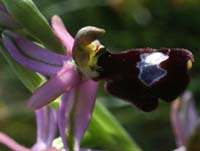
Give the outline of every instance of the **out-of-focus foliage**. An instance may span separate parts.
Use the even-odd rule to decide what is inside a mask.
[[[195,61],[193,69],[191,73],[192,79],[189,89],[193,91],[197,102],[200,98],[199,92],[200,78],[200,20],[199,16],[200,12],[200,0],[33,0],[45,16],[50,19],[52,15],[57,14],[61,16],[70,32],[75,35],[76,31],[82,27],[88,25],[92,25],[106,29],[107,33],[102,39],[102,43],[113,51],[119,51],[128,49],[142,47],[151,47],[155,48],[166,47],[182,47],[191,50],[195,56]],[[134,107],[128,105],[105,94],[102,86],[99,95],[99,99],[106,104],[136,141],[145,151],[168,151],[175,148],[175,142],[169,121],[170,104],[166,103],[161,103],[160,108],[151,113],[143,113]],[[0,89],[0,129],[6,132],[18,141],[30,146],[35,140],[34,116],[25,106],[26,100],[30,95],[27,91],[8,68],[3,57],[0,56],[0,78],[1,82]],[[5,150],[0,144],[0,149]]]

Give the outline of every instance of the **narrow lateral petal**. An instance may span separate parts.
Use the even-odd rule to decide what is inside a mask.
[[[81,141],[85,132],[87,128],[92,115],[93,110],[96,98],[97,91],[98,87],[98,83],[91,80],[86,80],[88,81],[83,81],[81,84],[74,88],[66,94],[63,96],[61,106],[59,110],[59,116],[58,121],[59,129],[65,149],[69,148],[73,148],[73,149],[78,151],[80,148]],[[68,137],[75,139],[74,146],[68,146],[67,142],[68,142],[66,135],[66,134],[70,135]]]
[[[198,124],[198,117],[194,102],[194,100],[191,92],[187,91],[185,93],[174,101],[172,105],[171,118],[172,126],[176,137],[177,145],[180,146],[184,146],[188,144],[188,140],[194,132],[194,131]]]
[[[35,59],[45,63],[60,66],[62,66],[64,63],[65,62],[71,58],[66,56],[67,55],[62,55],[55,53],[52,51],[50,51],[47,49],[40,47],[36,44],[32,42],[21,36],[17,36],[16,38],[16,42],[23,53],[24,53],[28,56]]]
[[[45,130],[46,128],[46,119],[47,121],[46,116],[46,111],[47,111],[46,107],[43,107],[43,108],[36,110],[36,115],[37,131],[37,142],[40,142],[45,140],[46,136]]]
[[[61,68],[61,67],[49,65],[49,64],[42,63],[38,61],[33,60],[23,55],[20,51],[16,45],[9,37],[4,34],[3,35],[3,40],[2,38],[3,42],[4,46],[5,46],[12,57],[19,63],[25,67],[31,70],[38,72],[42,74],[51,76],[52,75],[58,72]]]
[[[47,148],[51,147],[52,142],[56,135],[57,123],[57,118],[56,111],[53,109],[47,106],[44,107],[40,109],[36,110],[37,130],[37,140],[35,144],[33,145],[32,150],[35,151],[49,149]]]
[[[40,108],[45,105],[49,104],[50,102],[54,100],[63,93],[67,91],[78,84],[80,80],[80,76],[73,63],[68,63],[53,77],[37,90],[36,91],[29,100],[28,106],[31,108],[36,109]]]
[[[78,94],[75,99],[76,103],[74,119],[75,121],[75,141],[76,139],[75,145],[75,149],[79,148],[83,137],[85,133],[89,123],[92,116],[93,111],[97,93],[98,87],[98,82],[96,82],[92,80],[87,80],[89,81],[84,81],[78,88]]]
[[[23,53],[33,59],[49,64],[60,66],[62,66],[64,62],[65,62],[71,58],[65,55],[62,55],[41,47],[33,42],[29,40],[22,36],[16,34],[7,30],[3,32],[5,34],[12,38],[12,39]]]
[[[171,118],[171,119],[173,130],[175,134],[176,138],[176,142],[178,146],[186,145],[187,140],[185,130],[186,130],[184,125],[182,123],[182,119],[181,121],[179,110],[180,104],[180,100],[178,99],[174,101],[172,105]]]
[[[50,147],[51,146],[53,141],[55,138],[57,130],[57,111],[52,108],[48,107],[49,108],[49,112],[48,127],[48,134],[46,140],[47,147],[48,146]]]
[[[32,150],[25,147],[21,145],[16,142],[11,138],[5,134],[1,132],[0,133],[0,144],[4,144],[5,145],[9,148],[14,151],[32,151]]]
[[[67,128],[69,128],[69,110],[70,112],[73,106],[74,96],[75,92],[75,88],[73,88],[73,89],[63,95],[61,105],[58,112],[58,122],[59,132],[62,139],[63,145],[64,143],[64,147],[67,151],[68,147],[67,138],[66,136],[67,132]]]
[[[74,39],[67,30],[63,22],[59,16],[53,16],[51,22],[53,30],[55,34],[60,40],[64,46],[67,50],[68,55],[72,56],[72,48],[74,43]]]

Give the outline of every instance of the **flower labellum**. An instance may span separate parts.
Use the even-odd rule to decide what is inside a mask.
[[[96,79],[104,79],[107,81],[105,86],[107,91],[113,95],[126,100],[134,104],[138,107],[144,111],[150,111],[156,108],[158,104],[158,99],[160,98],[166,101],[171,101],[175,99],[178,95],[184,91],[189,82],[189,77],[187,73],[189,69],[188,66],[188,62],[192,64],[193,60],[193,56],[189,50],[177,48],[167,49],[165,48],[158,50],[147,48],[141,49],[135,49],[120,53],[112,53],[108,51],[99,57],[98,66],[102,67],[99,71],[100,76]]]

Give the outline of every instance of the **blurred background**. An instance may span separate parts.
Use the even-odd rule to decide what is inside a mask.
[[[112,0],[33,0],[42,12],[49,20],[55,14],[59,15],[64,21],[66,26],[73,36],[83,26],[91,25],[103,28],[108,32],[101,40],[103,44],[113,51],[121,51],[133,48],[153,47],[151,48],[172,47],[187,48],[193,52],[195,56],[195,63],[191,72],[192,80],[188,88],[192,91],[195,97],[196,103],[199,107],[198,99],[200,98],[200,75],[199,77],[200,69],[200,20],[200,0]],[[171,104],[167,103],[161,102],[158,109],[150,113],[144,113],[138,109],[106,94],[103,88],[103,82],[98,95],[98,101],[102,101],[116,117],[134,139],[139,146],[145,151],[172,151],[175,147],[175,139],[171,127],[169,119],[170,108]],[[34,112],[27,109],[26,104],[26,100],[31,94],[21,83],[10,69],[4,58],[0,55],[0,130],[5,132],[19,142],[27,146],[31,146],[35,140],[35,119]],[[6,151],[6,149],[0,145],[1,151]]]

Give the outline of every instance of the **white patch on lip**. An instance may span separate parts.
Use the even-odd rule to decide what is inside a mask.
[[[161,62],[162,62],[168,59],[170,57],[159,52],[154,52],[152,53],[145,53],[140,55],[140,59],[141,59],[137,64],[137,66],[136,66],[140,71],[138,75],[138,77],[141,81],[143,83],[147,86],[151,86],[152,85],[156,82],[160,80],[162,78],[167,74],[167,71],[163,69],[159,66]]]

